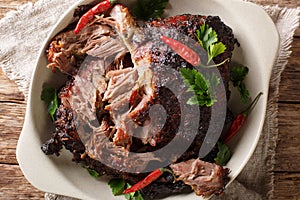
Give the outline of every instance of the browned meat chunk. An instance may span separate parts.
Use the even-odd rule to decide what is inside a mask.
[[[181,180],[186,184],[191,186],[197,195],[205,196],[207,197],[213,194],[221,194],[228,180],[227,174],[228,176],[229,171],[226,167],[225,170],[222,166],[215,164],[202,161],[199,159],[193,159],[181,163],[173,164],[170,166],[176,176],[178,176],[177,180]]]

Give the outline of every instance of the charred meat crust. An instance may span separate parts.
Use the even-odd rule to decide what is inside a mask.
[[[213,59],[215,63],[220,63],[229,58],[231,61],[232,54],[235,44],[238,44],[233,34],[232,29],[224,24],[218,16],[210,16],[194,15],[186,14],[172,17],[165,19],[159,19],[153,20],[148,23],[148,26],[153,27],[157,27],[174,28],[183,34],[184,34],[197,41],[195,34],[198,29],[205,23],[210,27],[211,27],[217,32],[219,41],[223,43],[226,47],[226,51],[222,54]],[[223,80],[224,85],[226,90],[227,100],[230,98],[229,81],[230,77],[229,76],[229,62],[226,63],[218,67]],[[181,58],[177,58],[177,59],[177,63],[182,63],[180,62],[186,63]],[[176,59],[172,54],[171,58]],[[161,60],[161,58],[157,58]]]

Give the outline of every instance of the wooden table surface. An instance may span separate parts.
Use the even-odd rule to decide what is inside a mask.
[[[274,199],[300,199],[300,30],[298,27],[294,40],[292,50],[293,52],[285,71],[283,72],[280,87],[280,97],[278,102],[279,108],[279,135],[278,144],[276,150],[276,161],[274,170],[275,178],[275,194]],[[43,199],[44,193],[39,191],[29,184],[24,177],[21,172],[15,155],[18,138],[22,128],[26,104],[22,93],[17,88],[16,84],[8,79],[0,69],[0,163],[0,200],[15,199]],[[38,0],[0,0],[0,19],[9,11],[16,9],[19,5],[29,2],[35,2]],[[256,0],[256,2],[265,5],[273,5],[277,4],[281,6],[292,7],[300,7],[300,0]]]

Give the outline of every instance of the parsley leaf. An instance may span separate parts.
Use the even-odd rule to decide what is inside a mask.
[[[207,64],[209,64],[213,58],[225,52],[226,48],[226,47],[222,42],[218,42],[218,36],[215,30],[214,30],[206,24],[204,24],[199,27],[201,28],[196,31],[196,36],[201,46],[205,49],[208,54],[208,60]]]
[[[231,67],[230,72],[230,80],[232,81],[233,85],[233,86],[237,88],[240,94],[243,104],[247,104],[250,100],[250,94],[244,82],[244,80],[246,77],[249,71],[249,70],[246,66],[240,65],[235,66]]]
[[[140,191],[137,191],[132,193],[126,194],[125,193],[125,198],[128,200],[144,200]],[[131,187],[132,186],[128,183],[127,182],[126,189]]]
[[[108,182],[110,183],[108,183],[112,190],[113,195],[115,196],[120,195],[122,194],[125,188],[125,187],[126,184],[124,180],[120,179],[113,179]]]
[[[126,194],[124,195],[127,200],[131,200],[134,196],[135,192],[133,193]],[[126,188],[128,188],[132,187],[132,184],[131,186],[128,182],[126,185]]]
[[[150,19],[155,19],[161,17],[169,1],[167,0],[137,0],[136,4],[135,5],[132,10],[133,11],[133,15],[138,19],[145,21],[149,20]]]
[[[87,167],[88,166],[83,166],[83,168],[85,168],[91,176],[95,178],[99,178],[100,176],[100,174],[96,171]]]
[[[218,142],[218,149],[219,151],[216,158],[214,159],[216,162],[218,164],[222,166],[223,166],[229,161],[231,157],[231,153],[227,145],[220,142]]]
[[[209,28],[206,24],[202,24],[204,25],[201,25],[200,29],[196,31],[196,36],[201,46],[207,51],[209,50],[209,46],[217,42],[218,42],[217,33],[211,28]]]
[[[48,88],[44,88],[41,95],[41,100],[45,101],[48,105],[48,106],[47,110],[50,115],[52,120],[54,121],[54,116],[56,111],[58,107],[58,99],[57,92],[55,88],[47,87]]]
[[[123,191],[126,189],[130,188],[132,186],[128,183],[124,183],[126,182],[122,179],[113,179],[109,181],[109,185],[112,190],[113,195],[115,196],[122,195]],[[127,200],[143,200],[143,199],[142,195],[140,191],[137,191],[132,193],[126,194],[124,195]]]
[[[187,104],[192,105],[198,105],[203,106],[205,105],[209,107],[213,105],[217,101],[216,96],[216,89],[220,82],[220,78],[217,77],[215,73],[210,74],[212,75],[207,74],[204,77],[201,73],[194,69],[182,68],[180,71],[185,83],[189,88],[188,89],[189,92],[194,92],[194,95],[188,100]]]
[[[209,55],[208,62],[209,63],[210,63],[212,59],[221,54],[224,52],[225,52],[226,48],[226,46],[221,42],[217,42],[219,43],[212,44],[209,46],[209,50],[208,57]]]
[[[139,191],[135,192],[135,193],[132,199],[130,200],[144,200],[144,199],[140,191]]]

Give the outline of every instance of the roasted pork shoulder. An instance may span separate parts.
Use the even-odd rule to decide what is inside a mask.
[[[56,113],[55,123],[56,129],[51,134],[51,138],[41,146],[45,154],[59,154],[63,146],[73,154],[75,162],[84,162],[87,166],[100,174],[123,178],[133,183],[148,175],[142,171],[148,168],[149,160],[156,162],[165,162],[172,161],[171,168],[179,180],[174,184],[172,178],[164,176],[141,191],[150,199],[161,198],[175,193],[190,192],[191,188],[199,195],[208,196],[212,194],[221,194],[228,179],[228,170],[215,164],[211,164],[216,153],[215,149],[206,157],[201,160],[198,159],[199,150],[207,131],[211,114],[210,108],[196,106],[200,111],[200,116],[188,115],[183,116],[183,112],[188,113],[196,107],[185,106],[183,109],[179,102],[187,101],[188,95],[177,80],[181,78],[163,66],[169,66],[177,72],[182,68],[194,68],[190,64],[169,49],[155,43],[155,33],[147,32],[151,28],[176,31],[176,34],[183,34],[196,42],[195,33],[205,22],[217,32],[219,40],[225,44],[227,50],[213,60],[218,63],[231,58],[233,49],[236,42],[232,30],[221,21],[219,17],[195,15],[181,15],[164,19],[157,19],[149,21],[142,26],[138,26],[128,9],[121,5],[115,5],[107,15],[99,16],[79,33],[75,35],[72,30],[67,29],[55,36],[49,45],[47,52],[49,66],[53,71],[57,69],[69,76],[67,83],[60,89],[59,97],[61,104]],[[176,147],[174,153],[163,157],[157,155],[156,152],[174,139],[192,144],[178,157]],[[226,90],[225,95],[220,97],[225,101],[230,98],[229,81],[229,61],[218,67]],[[133,157],[128,156],[130,152],[141,153],[149,152],[148,157]],[[233,119],[232,113],[228,110],[225,123],[230,125]],[[129,168],[136,168],[137,173],[127,173]],[[197,131],[191,131],[190,126],[198,126]],[[107,166],[100,160],[107,160],[111,165]],[[172,85],[173,92],[165,86]],[[152,117],[151,111],[155,110],[156,116]],[[83,6],[76,13],[82,13]],[[178,128],[183,120],[183,128]]]

